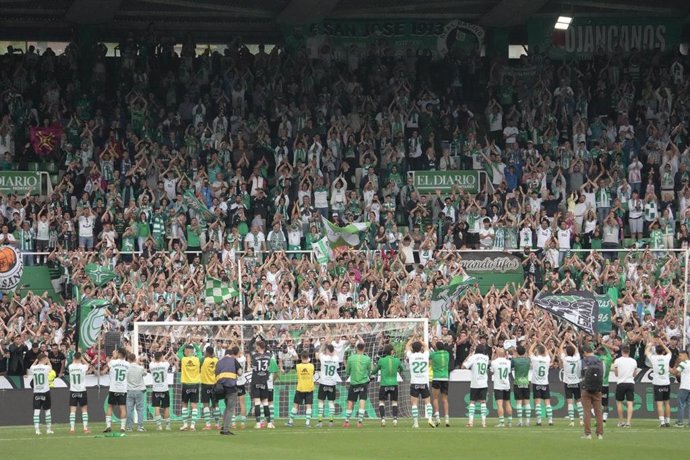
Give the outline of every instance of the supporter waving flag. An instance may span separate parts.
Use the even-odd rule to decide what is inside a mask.
[[[111,303],[103,299],[87,299],[79,304],[78,321],[78,325],[77,329],[78,337],[79,350],[85,351],[92,347],[98,340],[106,314],[107,308]]]
[[[192,190],[187,190],[184,195],[184,201],[188,208],[194,211],[199,218],[207,222],[213,222],[218,218],[215,214],[209,210],[207,206],[200,200],[197,198]]]
[[[454,276],[448,285],[434,288],[431,305],[430,320],[438,320],[444,310],[448,309],[451,303],[462,295],[470,285],[474,282],[475,278],[468,276]]]
[[[238,291],[231,285],[219,279],[208,276],[206,278],[205,296],[207,304],[218,304],[233,297],[238,297]]]
[[[114,280],[117,282],[120,279],[117,273],[108,267],[100,265],[93,263],[85,265],[85,273],[89,278],[96,286],[101,287]]]
[[[536,305],[541,308],[557,317],[562,319],[570,323],[574,326],[590,334],[596,334],[599,309],[599,305],[597,300],[592,292],[582,291],[571,291],[560,294],[546,294],[537,296],[535,300]]]

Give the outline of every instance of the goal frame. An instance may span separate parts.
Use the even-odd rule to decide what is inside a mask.
[[[335,324],[373,324],[396,323],[419,323],[423,324],[424,343],[429,343],[429,318],[382,318],[380,319],[336,319],[314,320],[253,320],[231,321],[158,321],[154,322],[140,321],[133,322],[132,339],[132,351],[135,355],[139,355],[139,325],[147,327],[183,326],[250,326],[273,325],[312,325]]]

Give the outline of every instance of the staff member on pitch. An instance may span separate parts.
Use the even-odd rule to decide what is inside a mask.
[[[223,416],[223,421],[220,433],[222,435],[235,435],[229,430],[237,403],[237,378],[242,375],[243,370],[237,358],[240,349],[236,346],[233,346],[225,351],[225,356],[217,362],[215,371],[216,375],[216,380],[215,391],[218,399],[225,397],[225,410]]]

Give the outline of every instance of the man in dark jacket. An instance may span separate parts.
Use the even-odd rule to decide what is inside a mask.
[[[29,351],[27,346],[23,343],[23,335],[19,334],[14,337],[13,343],[9,345],[8,350],[8,359],[9,357],[7,375],[12,376],[24,376],[26,373],[26,369],[24,359],[25,354]]]
[[[237,403],[237,380],[238,376],[242,375],[243,370],[237,358],[239,351],[237,345],[225,351],[225,356],[219,360],[216,366],[216,391],[217,397],[224,397],[226,406],[223,417],[223,424],[220,433],[222,435],[234,435],[229,429],[231,422]]]

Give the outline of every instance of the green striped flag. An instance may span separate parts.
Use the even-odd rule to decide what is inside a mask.
[[[462,295],[465,291],[475,280],[475,278],[467,276],[456,276],[451,279],[450,284],[443,286],[434,288],[432,295],[430,317],[433,320],[438,320],[444,310],[447,310],[451,303]]]
[[[319,264],[327,264],[331,260],[332,256],[332,251],[329,244],[328,238],[325,237],[320,240],[314,243],[312,247],[313,254]]]
[[[322,216],[323,226],[326,233],[326,237],[331,247],[332,248],[340,246],[356,246],[360,244],[360,233],[367,230],[370,226],[370,222],[362,223],[351,223],[343,227],[338,226]]]
[[[97,287],[101,287],[111,281],[115,280],[115,281],[119,280],[119,276],[111,268],[93,263],[85,265],[85,273],[89,278]]]
[[[197,217],[207,222],[213,222],[217,220],[217,216],[212,212],[208,208],[202,201],[197,198],[192,190],[189,189],[185,191],[183,197],[184,201],[188,208],[194,211]]]
[[[219,304],[233,297],[237,297],[239,293],[233,286],[219,279],[208,276],[206,278],[205,295],[207,304]]]
[[[79,350],[83,352],[92,347],[97,341],[100,335],[103,323],[104,324],[107,308],[111,304],[103,299],[87,299],[79,304],[78,337]]]

